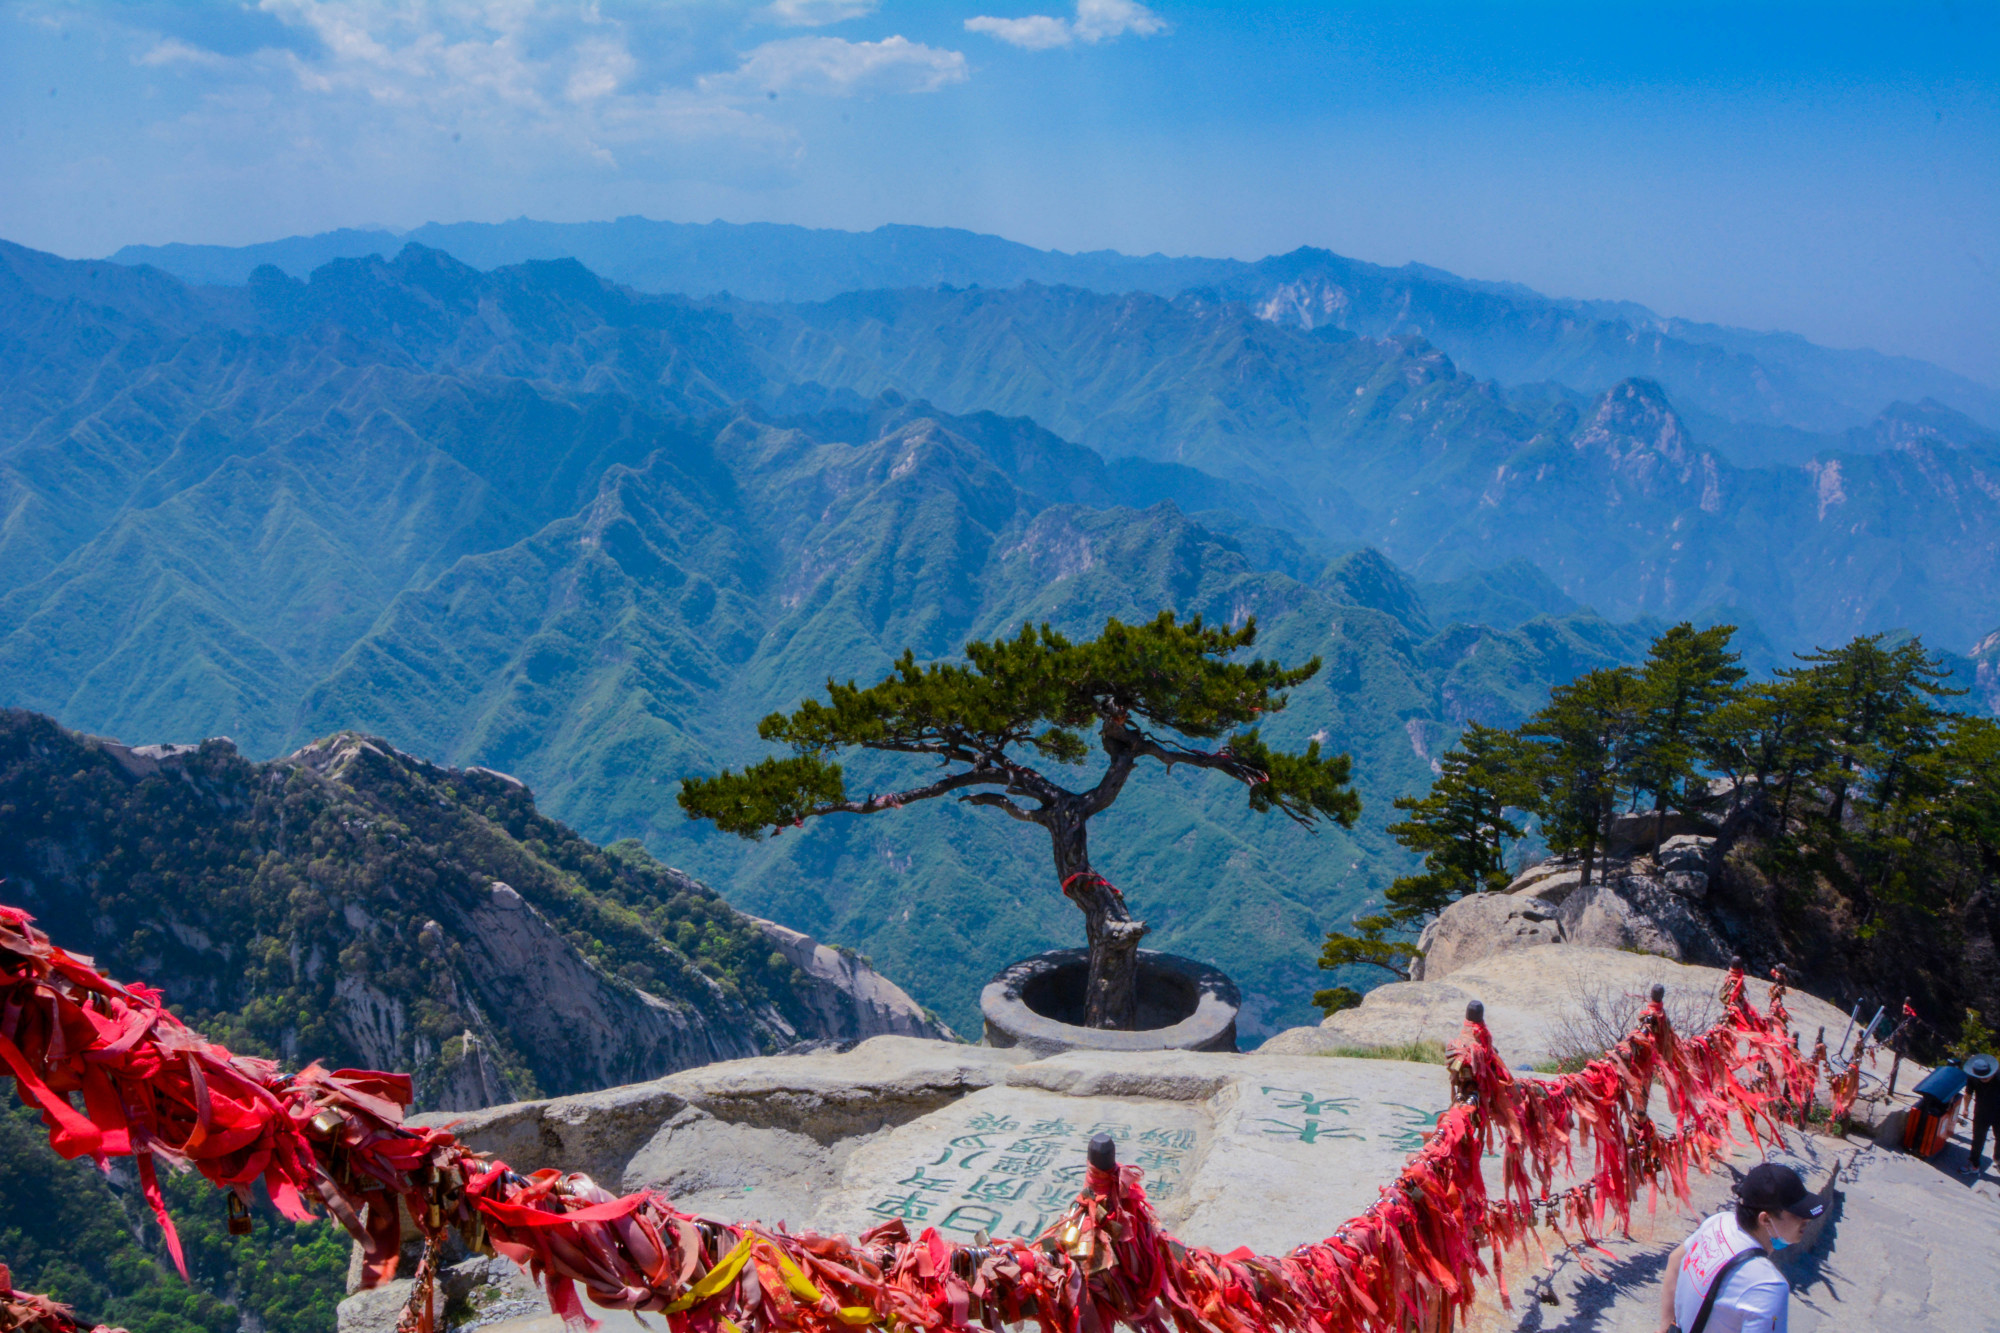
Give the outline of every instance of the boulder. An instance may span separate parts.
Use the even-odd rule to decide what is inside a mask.
[[[1669,872],[1679,871],[1708,873],[1712,851],[1716,841],[1713,837],[1689,834],[1683,834],[1667,839],[1661,846],[1655,860],[1661,870]]]
[[[1601,850],[1606,857],[1619,858],[1653,852],[1656,835],[1662,840],[1684,835],[1714,836],[1718,831],[1715,825],[1700,817],[1667,810],[1662,818],[1651,812],[1634,812],[1617,816],[1612,821]]]
[[[1725,964],[1730,952],[1711,924],[1690,905],[1687,894],[1676,889],[1667,876],[1635,872],[1618,874],[1610,880],[1577,889],[1555,909],[1565,942],[1581,946],[1633,951],[1689,962],[1711,965]],[[1688,872],[1672,872],[1685,885]]]
[[[1552,859],[1529,867],[1513,880],[1505,891],[1508,895],[1540,899],[1550,904],[1558,904],[1580,885],[1582,874],[1581,862]]]
[[[1547,861],[1519,875],[1505,893],[1472,895],[1451,904],[1425,928],[1417,943],[1421,956],[1412,966],[1412,980],[1438,980],[1470,964],[1500,952],[1560,943],[1633,951],[1708,965],[1726,962],[1729,950],[1697,905],[1707,896],[1708,878],[1702,871],[1682,868],[1659,870],[1649,860],[1603,862],[1590,885],[1583,885],[1581,864]],[[1687,838],[1672,852],[1677,868],[1689,864],[1689,846],[1710,840]]]
[[[1557,943],[1566,938],[1554,908],[1541,898],[1523,898],[1510,894],[1476,894],[1455,901],[1426,926],[1417,943],[1421,956],[1412,963],[1412,979],[1436,979],[1499,951]]]

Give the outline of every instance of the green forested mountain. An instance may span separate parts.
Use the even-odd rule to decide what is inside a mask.
[[[963,230],[892,225],[859,234],[770,224],[678,224],[628,217],[601,223],[429,224],[407,234],[347,230],[239,247],[195,245],[127,246],[113,257],[119,263],[154,265],[191,282],[236,285],[265,263],[301,279],[331,259],[394,255],[409,241],[442,250],[480,269],[571,257],[616,281],[646,291],[709,295],[726,292],[757,301],[822,301],[846,292],[945,285],[1008,288],[1030,281],[1111,294],[1142,292],[1169,297],[1200,288],[1245,303],[1266,319],[1307,329],[1329,328],[1372,337],[1421,336],[1471,373],[1510,385],[1555,382],[1593,396],[1634,375],[1658,381],[1705,429],[1704,443],[1726,444],[1742,463],[1795,460],[1800,451],[1828,447],[1826,436],[1863,425],[1891,403],[1931,397],[2000,428],[2000,391],[1915,360],[1820,347],[1792,334],[1753,332],[1664,317],[1631,302],[1554,300],[1517,284],[1472,281],[1416,263],[1388,269],[1309,247],[1258,261],[1046,251]]]
[[[412,1072],[424,1109],[471,1109],[516,1097],[586,1090],[827,1035],[813,988],[757,927],[705,888],[628,846],[603,851],[539,812],[520,784],[491,772],[443,770],[348,732],[278,762],[251,763],[228,744],[136,749],[77,735],[33,714],[0,709],[0,901],[27,908],[61,945],[88,954],[113,977],[160,985],[183,1020],[241,1053]],[[226,1233],[222,1196],[198,1175],[162,1174],[188,1257],[191,1284],[175,1276],[128,1160],[101,1174],[93,1162],[57,1159],[34,1108],[0,1107],[0,1249],[18,1284],[76,1305],[82,1318],[145,1333],[326,1333],[342,1291],[350,1247],[338,1224],[291,1225],[262,1203],[250,1237]]]
[[[1577,671],[1632,658],[1647,634],[1597,617],[1749,606],[1781,651],[1822,623],[1906,623],[1948,646],[1990,630],[1996,504],[1990,441],[1936,408],[1891,449],[1806,469],[1737,470],[1695,445],[1656,386],[1626,383],[1581,409],[1558,395],[1523,407],[1427,345],[1284,327],[1216,298],[1102,297],[1074,290],[872,293],[799,308],[638,296],[565,261],[481,273],[426,249],[326,265],[304,283],[267,268],[241,289],[190,289],[147,271],[0,250],[0,363],[8,414],[0,445],[0,700],[132,742],[231,735],[246,754],[272,756],[349,727],[431,760],[518,773],[551,811],[599,842],[630,836],[752,909],[860,950],[961,1028],[986,977],[1029,949],[1074,941],[1075,924],[1028,833],[954,808],[829,824],[752,846],[701,835],[673,810],[680,777],[755,756],[754,721],[836,676],[868,679],[907,647],[931,657],[1036,618],[1078,633],[1168,607],[1233,623],[1255,613],[1272,655],[1327,662],[1273,726],[1274,740],[1351,750],[1368,812],[1355,833],[1313,836],[1246,817],[1238,794],[1177,774],[1127,796],[1096,839],[1100,863],[1157,930],[1156,942],[1220,961],[1245,985],[1250,1036],[1309,1017],[1314,943],[1402,868],[1381,824],[1467,718],[1510,725]]]
[[[29,910],[57,943],[91,956],[112,976],[160,986],[184,1021],[235,1049],[279,1059],[410,1071],[424,1107],[468,1110],[519,1096],[584,1091],[824,1036],[801,977],[758,928],[708,889],[629,847],[606,852],[540,812],[520,782],[492,771],[441,769],[352,731],[328,737],[278,761],[251,762],[226,741],[137,749],[76,734],[39,715],[4,709],[0,722],[0,899]]]
[[[1516,717],[1551,680],[1629,655],[1645,636],[1582,614],[1507,631],[1430,627],[1407,580],[1373,552],[1347,557],[1314,583],[1255,565],[1240,544],[1163,505],[1146,510],[1049,505],[1015,486],[974,441],[923,415],[860,446],[818,444],[797,430],[737,421],[717,441],[732,484],[690,496],[665,462],[611,476],[590,511],[511,548],[463,561],[431,587],[405,595],[307,702],[309,730],[340,716],[424,750],[534,774],[547,800],[586,828],[639,836],[663,858],[701,874],[751,910],[858,947],[956,1025],[974,1026],[976,991],[1012,955],[1071,942],[1077,927],[1032,830],[958,808],[904,811],[896,821],[837,820],[752,847],[687,824],[670,801],[677,777],[756,755],[755,719],[818,688],[830,672],[866,679],[885,670],[905,645],[929,657],[1033,619],[1079,633],[1168,606],[1222,620],[1259,617],[1264,652],[1329,663],[1270,727],[1287,744],[1324,731],[1327,745],[1355,751],[1364,793],[1378,805],[1427,772],[1428,747],[1467,714]],[[1387,847],[1375,833],[1308,835],[1248,816],[1236,790],[1181,776],[1131,790],[1096,838],[1097,860],[1155,925],[1157,943],[1223,961],[1254,999],[1253,1036],[1305,1015],[1312,932],[1368,894]],[[891,782],[904,774],[861,768],[865,780]]]

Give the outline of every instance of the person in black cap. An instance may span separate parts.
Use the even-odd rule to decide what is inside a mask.
[[[1736,1207],[1709,1218],[1669,1255],[1661,1303],[1660,1333],[1786,1333],[1790,1285],[1768,1256],[1799,1241],[1807,1222],[1824,1214],[1825,1204],[1810,1194],[1798,1174],[1789,1167],[1767,1162],[1754,1167],[1735,1185]]]
[[[2000,1076],[2000,1061],[1990,1054],[1973,1055],[1963,1066],[1973,1098],[1973,1110],[1970,1164],[1963,1173],[1976,1176],[1984,1166],[1982,1154],[1989,1132],[1995,1133],[1996,1155],[2000,1155]]]

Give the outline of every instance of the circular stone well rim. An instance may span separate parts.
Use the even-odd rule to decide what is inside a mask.
[[[1147,972],[1171,974],[1193,985],[1198,998],[1193,1014],[1169,1026],[1140,1030],[1097,1029],[1063,1022],[1035,1012],[1021,998],[1023,990],[1037,978],[1066,966],[1088,965],[1087,949],[1064,949],[1035,955],[1012,964],[983,989],[981,1000],[985,1044],[996,1047],[1020,1047],[1040,1057],[1075,1049],[1137,1052],[1171,1050],[1236,1052],[1237,1046],[1236,1022],[1242,1000],[1233,980],[1216,968],[1189,958],[1148,950],[1138,951],[1142,986]]]

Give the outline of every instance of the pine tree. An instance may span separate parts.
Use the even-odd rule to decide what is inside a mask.
[[[1394,808],[1407,812],[1407,818],[1388,827],[1387,832],[1406,848],[1424,854],[1424,867],[1421,873],[1398,878],[1385,893],[1394,915],[1407,921],[1432,916],[1463,895],[1503,889],[1509,878],[1505,863],[1507,845],[1522,838],[1523,830],[1507,817],[1508,811],[1533,808],[1537,794],[1526,748],[1514,734],[1473,722],[1439,762],[1439,773],[1425,797],[1397,797]]]
[[[1934,825],[1937,836],[1964,850],[1977,873],[1989,878],[2000,876],[2000,724],[1989,718],[1955,716],[1948,720],[1943,743],[1937,748],[1935,766],[1943,771],[1932,783],[1938,809]]]
[[[1084,912],[1090,957],[1085,1019],[1090,1026],[1130,1028],[1136,1017],[1137,946],[1147,926],[1131,918],[1121,894],[1090,868],[1087,822],[1111,806],[1142,759],[1212,770],[1243,783],[1253,811],[1280,811],[1308,828],[1328,819],[1349,827],[1359,812],[1347,755],[1322,756],[1317,740],[1298,753],[1273,750],[1261,740],[1254,722],[1285,707],[1286,693],[1319,670],[1318,657],[1299,667],[1231,659],[1256,641],[1255,619],[1236,631],[1162,612],[1153,622],[1131,626],[1110,619],[1099,638],[1075,644],[1046,626],[1024,626],[1017,638],[966,644],[966,663],[919,664],[907,650],[890,676],[868,688],[828,681],[826,703],[809,699],[790,714],[773,713],[758,726],[761,738],[789,746],[793,753],[683,784],[678,800],[688,815],[750,839],[832,813],[869,815],[948,795],[1044,828],[1051,840],[1056,880]],[[833,754],[855,748],[923,756],[944,771],[930,781],[889,793],[852,798]],[[1106,762],[1095,785],[1072,791],[1029,761],[1076,765],[1088,760],[1090,728]]]
[[[1632,789],[1632,761],[1645,707],[1645,696],[1638,673],[1626,667],[1595,670],[1551,691],[1549,704],[1533,716],[1520,731],[1537,743],[1541,789],[1538,810],[1544,817],[1543,834],[1553,851],[1582,854],[1582,884],[1590,884],[1596,853],[1619,806]]]
[[[1387,938],[1389,931],[1405,931],[1410,923],[1388,912],[1357,916],[1352,923],[1353,933],[1329,932],[1319,959],[1319,968],[1333,970],[1353,965],[1366,965],[1386,970],[1399,980],[1409,980],[1412,962],[1419,952],[1413,940],[1406,937]],[[1330,1015],[1338,1009],[1325,1007],[1329,1001],[1344,1001],[1345,987],[1337,987],[1330,991],[1315,992],[1314,1002]]]
[[[1916,756],[1934,744],[1942,718],[1937,699],[1965,693],[1942,684],[1951,672],[1924,650],[1920,638],[1888,648],[1883,634],[1859,636],[1840,648],[1798,655],[1806,667],[1778,673],[1783,679],[1800,681],[1818,701],[1826,761],[1815,776],[1832,794],[1826,821],[1836,836],[1844,827],[1848,801],[1857,782],[1864,784],[1864,796],[1877,812],[1891,805]]]
[[[1654,851],[1657,856],[1669,802],[1690,813],[1705,794],[1694,791],[1701,774],[1704,735],[1713,716],[1733,698],[1735,686],[1747,673],[1736,665],[1740,657],[1727,647],[1737,627],[1726,624],[1699,631],[1685,621],[1656,638],[1640,671],[1642,711],[1633,745],[1631,784],[1654,795]]]
[[[1454,901],[1469,894],[1503,889],[1508,881],[1505,862],[1507,846],[1524,834],[1508,812],[1532,807],[1538,795],[1527,747],[1514,734],[1473,722],[1439,762],[1439,772],[1425,797],[1401,796],[1393,803],[1408,816],[1386,830],[1404,846],[1425,856],[1422,871],[1396,879],[1387,890],[1385,911],[1355,919],[1352,934],[1330,930],[1318,963],[1325,970],[1365,963],[1407,980],[1416,949],[1407,936]],[[1315,1002],[1330,1014],[1327,1004],[1346,1001],[1345,987],[1315,994]],[[1389,938],[1392,931],[1406,938]]]

